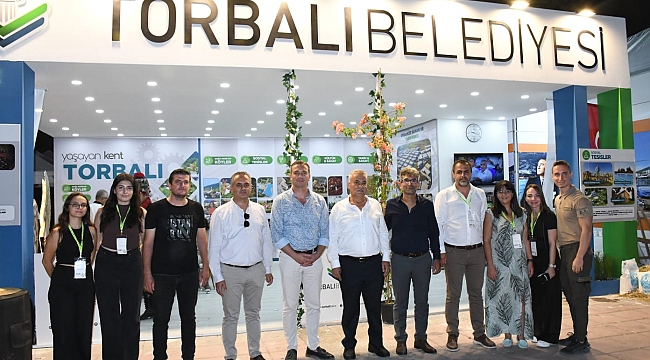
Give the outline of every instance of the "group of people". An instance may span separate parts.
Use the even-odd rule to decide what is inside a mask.
[[[349,196],[335,204],[330,213],[325,198],[309,190],[310,165],[299,160],[290,165],[291,187],[274,199],[269,226],[264,208],[249,199],[252,187],[250,174],[240,171],[233,174],[229,185],[234,198],[212,212],[208,234],[201,204],[187,199],[191,175],[184,169],[174,170],[167,179],[171,195],[150,205],[146,211],[140,206],[137,181],[127,173],[116,176],[104,205],[91,221],[86,197],[80,193],[70,194],[46,245],[43,263],[52,279],[49,292],[55,359],[89,359],[95,293],[101,318],[103,359],[137,359],[139,346],[139,309],[142,289],[153,295],[153,359],[167,359],[167,333],[174,296],[178,299],[182,359],[194,359],[196,326],[195,311],[198,290],[212,275],[223,306],[222,337],[226,360],[236,360],[237,324],[243,299],[249,357],[253,360],[262,360],[260,313],[263,288],[275,282],[271,271],[274,249],[278,249],[283,302],[282,319],[287,345],[286,360],[298,358],[297,319],[300,293],[304,295],[307,342],[305,356],[331,360],[335,356],[320,346],[318,333],[323,265],[321,258],[325,253],[332,267],[332,276],[340,282],[343,304],[342,320],[344,359],[356,359],[356,334],[362,298],[368,319],[368,351],[384,358],[391,355],[382,342],[381,302],[384,279],[391,270],[395,301],[393,311],[397,355],[408,354],[406,316],[412,287],[415,305],[415,330],[413,348],[432,354],[437,352],[427,341],[430,276],[439,274],[444,267],[447,286],[445,308],[447,327],[447,351],[458,351],[460,296],[465,278],[469,300],[474,343],[490,349],[497,347],[490,338],[504,334],[503,347],[513,346],[512,333],[517,336],[517,346],[524,348],[536,336],[537,346],[566,345],[561,351],[572,353],[590,349],[586,338],[591,260],[591,202],[569,182],[572,175],[569,164],[560,160],[553,165],[553,179],[561,191],[556,200],[557,216],[546,205],[540,186],[526,186],[524,210],[517,203],[514,185],[504,180],[495,185],[496,200],[489,210],[484,191],[471,185],[472,168],[467,160],[456,160],[452,169],[454,184],[436,194],[435,203],[418,194],[420,175],[416,168],[402,168],[397,181],[402,194],[388,201],[384,210],[378,201],[368,196],[368,177],[364,170],[353,170],[348,177]],[[560,341],[561,289],[565,292],[572,314],[574,333]],[[197,248],[204,266],[198,268]],[[484,305],[482,289],[486,280],[486,300]],[[96,258],[95,274],[90,266]]]

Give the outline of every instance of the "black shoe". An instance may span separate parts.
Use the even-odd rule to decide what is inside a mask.
[[[572,332],[568,332],[570,333],[567,333],[567,337],[558,341],[558,345],[567,346],[574,342],[575,341],[575,337],[573,333]]]
[[[285,360],[297,360],[297,350],[295,349],[291,349],[289,350],[288,350],[286,355]]]
[[[425,352],[426,353],[430,353],[434,354],[438,351],[430,345],[427,341],[426,339],[421,339],[419,340],[415,340],[414,344],[414,348],[419,349]]]
[[[448,340],[446,346],[447,350],[453,352],[455,352],[459,350],[457,341],[458,337],[458,335],[450,334],[448,336]]]
[[[398,341],[397,343],[396,350],[396,354],[399,355],[406,355],[407,353],[407,349],[406,342],[404,341]]]
[[[305,356],[310,357],[308,356],[316,357],[320,359],[333,359],[334,355],[328,352],[324,349],[319,346],[315,349],[317,350],[312,350],[308,348],[307,347]]]
[[[263,356],[261,354],[254,357],[251,357],[250,360],[265,360]]]
[[[574,341],[570,344],[564,348],[561,349],[560,352],[571,354],[584,353],[590,351],[590,345],[587,340],[586,338],[584,341]]]
[[[149,319],[154,317],[154,312],[150,309],[146,309],[140,317],[140,320],[144,320]]]
[[[356,356],[354,348],[346,348],[345,350],[344,348],[343,356],[345,360],[354,359],[356,358]]]
[[[389,357],[390,355],[389,351],[382,345],[378,346],[372,345],[374,344],[369,344],[368,347],[368,351],[377,355],[377,356],[384,357]]]

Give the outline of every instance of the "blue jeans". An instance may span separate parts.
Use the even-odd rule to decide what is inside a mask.
[[[154,360],[163,360],[167,359],[167,351],[168,326],[175,294],[178,299],[178,306],[181,323],[181,351],[183,360],[193,360],[195,352],[195,342],[196,324],[195,309],[197,301],[198,283],[198,270],[190,273],[178,275],[166,275],[154,274],[154,292],[152,297],[155,314],[153,320],[153,350]]]

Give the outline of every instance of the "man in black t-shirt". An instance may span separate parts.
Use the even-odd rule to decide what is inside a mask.
[[[155,202],[148,207],[145,222],[145,233],[143,249],[144,289],[153,295],[154,316],[153,323],[153,351],[154,359],[167,359],[167,331],[175,294],[178,299],[179,314],[181,319],[182,360],[194,360],[196,327],[195,312],[199,282],[202,287],[207,283],[209,276],[208,244],[202,205],[186,198],[190,187],[190,173],[184,169],[176,169],[170,174],[168,185],[171,193],[168,198]],[[200,273],[196,253],[198,249],[204,265]]]

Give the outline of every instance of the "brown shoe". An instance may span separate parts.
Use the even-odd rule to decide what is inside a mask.
[[[414,344],[414,348],[419,349],[425,352],[426,353],[430,353],[434,354],[437,353],[436,349],[431,346],[427,341],[426,339],[422,339],[418,340],[415,340]]]
[[[406,342],[404,341],[398,341],[397,344],[396,351],[397,355],[406,355],[407,353],[407,349]]]
[[[453,352],[455,352],[459,350],[457,341],[458,339],[458,335],[450,334],[448,336],[448,340],[446,346],[447,350]]]
[[[484,334],[483,334],[479,336],[474,338],[474,343],[480,345],[485,348],[491,349],[495,349],[497,345]]]

